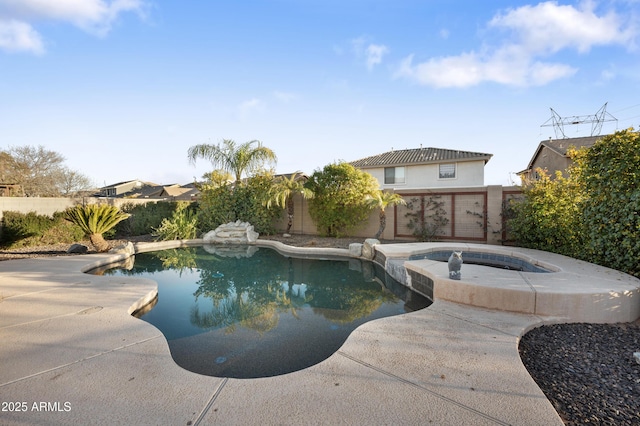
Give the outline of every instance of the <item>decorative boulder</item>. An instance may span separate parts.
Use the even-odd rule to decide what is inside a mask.
[[[109,249],[109,253],[114,254],[125,254],[129,256],[131,256],[135,255],[135,248],[132,242],[131,243],[130,241],[126,243],[115,247],[110,250]]]
[[[375,239],[366,239],[363,245],[362,250],[362,257],[371,260],[374,258],[375,254],[375,245],[380,244],[379,240]]]
[[[67,253],[74,254],[84,254],[88,253],[88,249],[89,250],[87,246],[82,244],[73,244],[68,248]]]
[[[203,237],[203,242],[206,244],[243,244],[254,243],[258,238],[259,234],[254,231],[254,227],[247,222],[236,221],[221,225],[216,228],[216,230],[206,233]]]
[[[363,245],[359,243],[353,243],[349,244],[349,254],[352,256],[357,257],[361,257],[362,255],[362,249]]]

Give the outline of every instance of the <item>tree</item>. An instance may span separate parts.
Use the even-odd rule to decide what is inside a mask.
[[[65,215],[66,219],[80,227],[90,239],[91,242],[98,252],[103,252],[107,251],[109,247],[102,235],[104,233],[108,231],[121,221],[127,219],[130,215],[119,210],[117,207],[105,204],[91,204],[87,205],[79,205],[70,208],[65,211]]]
[[[553,252],[576,257],[584,244],[581,221],[581,210],[580,203],[582,196],[580,185],[571,174],[565,179],[560,171],[556,172],[554,180],[543,170],[538,168],[536,172],[541,177],[536,181],[528,182],[523,186],[524,199],[520,201],[512,201],[511,207],[514,215],[509,221],[510,233],[519,246]]]
[[[199,157],[209,160],[215,168],[232,173],[235,177],[236,182],[240,182],[243,174],[251,174],[264,168],[265,163],[270,163],[275,165],[277,158],[274,152],[270,149],[262,145],[260,141],[254,140],[238,145],[233,140],[225,139],[220,145],[201,144],[190,147],[188,151],[188,158],[193,165]]]
[[[599,140],[589,149],[576,152],[574,156],[575,166],[572,171],[582,188],[583,198],[578,208],[581,214],[586,242],[582,257],[590,261],[640,277],[640,194],[640,134],[630,129],[606,136]]]
[[[86,191],[91,189],[94,187],[89,178],[76,171],[63,167],[60,172],[59,192],[64,196],[70,196],[75,195],[82,191]]]
[[[7,152],[0,152],[0,177],[3,182],[20,185],[25,196],[40,196],[45,197],[50,196],[69,195],[77,190],[89,189],[90,185],[89,179],[77,172],[70,170],[63,165],[65,159],[59,153],[47,150],[42,146],[34,147],[28,146],[12,147]]]
[[[265,205],[268,209],[274,204],[280,207],[287,209],[288,221],[287,228],[285,233],[289,233],[293,223],[294,211],[294,204],[293,195],[300,194],[304,199],[313,197],[313,193],[310,189],[305,187],[300,175],[301,172],[295,172],[288,178],[283,175],[276,178],[273,185],[270,189]]]
[[[309,200],[309,212],[321,235],[338,237],[344,235],[348,235],[352,230],[366,222],[369,216],[370,210],[366,202],[367,197],[379,190],[378,182],[372,175],[343,162],[326,165],[322,170],[316,170],[307,182],[305,186],[314,193],[314,197]]]
[[[386,191],[379,190],[370,196],[366,201],[368,206],[372,209],[379,209],[379,215],[380,225],[378,230],[374,237],[376,239],[380,238],[386,227],[386,216],[385,209],[389,206],[402,204],[403,206],[407,202],[398,194]]]

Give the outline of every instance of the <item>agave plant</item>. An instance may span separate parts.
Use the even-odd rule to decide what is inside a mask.
[[[87,205],[79,205],[70,208],[65,211],[65,218],[71,222],[79,226],[89,238],[92,244],[98,252],[103,252],[107,251],[109,247],[102,235],[104,233],[108,231],[121,221],[127,219],[130,215],[121,211],[117,207],[104,204],[91,204]]]

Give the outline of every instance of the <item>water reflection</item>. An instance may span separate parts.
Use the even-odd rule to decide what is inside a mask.
[[[370,263],[336,260],[316,260],[285,257],[273,250],[251,246],[214,246],[175,249],[137,255],[133,268],[110,271],[105,273],[128,275],[143,275],[158,282],[158,303],[139,317],[153,324],[162,331],[168,341],[173,356],[178,364],[192,371],[208,375],[243,378],[272,376],[302,369],[325,359],[338,349],[356,327],[370,320],[406,312],[403,299],[415,302],[416,294],[406,298],[388,291],[376,277]],[[428,306],[429,300],[424,300],[420,307]]]

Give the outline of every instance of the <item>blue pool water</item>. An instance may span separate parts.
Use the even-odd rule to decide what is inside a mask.
[[[132,270],[119,268],[98,272],[113,275],[129,275],[150,278],[158,283],[158,300],[151,309],[136,316],[156,326],[166,337],[173,357],[177,364],[193,372],[218,377],[251,378],[280,375],[306,368],[322,361],[338,350],[352,331],[365,322],[427,307],[430,301],[400,285],[370,263],[357,260],[321,260],[286,257],[271,249],[248,246],[225,247],[205,246],[137,254]]]

